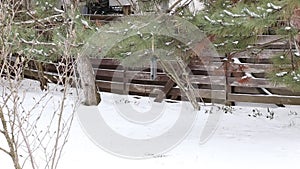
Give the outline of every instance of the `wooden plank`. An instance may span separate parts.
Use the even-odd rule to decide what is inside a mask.
[[[91,63],[94,68],[111,67],[113,68],[119,66],[122,68],[121,61],[118,60],[113,58],[104,58],[100,59],[96,58],[90,58]],[[193,65],[203,65],[207,66],[210,65],[214,66],[214,64],[218,62],[221,63],[222,63],[222,61],[221,59],[217,59],[209,58],[209,61],[202,62],[202,61],[194,61],[186,65],[190,66],[188,67],[193,67]],[[143,69],[151,67],[150,66],[150,62],[149,60],[149,64],[146,64],[140,65],[136,68],[143,68]],[[172,62],[174,62],[174,66],[176,69],[176,64],[177,60],[169,60],[170,64],[172,64]],[[158,69],[162,69],[162,68],[158,63]],[[201,60],[201,59],[203,60],[205,58],[198,58]],[[132,66],[133,68],[136,66]]]
[[[224,74],[222,72],[223,70],[221,66],[222,64],[222,62],[213,62],[215,63],[210,63],[206,65],[189,65],[189,69],[194,73],[192,74],[199,74],[220,75]],[[120,64],[117,60],[113,59],[105,59],[101,60],[97,59],[91,59],[91,62],[94,69],[96,71],[100,69],[122,70],[124,69],[124,66],[120,65]],[[138,67],[134,67],[126,68],[130,71],[137,71],[150,72],[150,65],[143,65]],[[161,72],[163,72],[163,68],[159,65],[158,66],[158,73]],[[174,64],[175,70],[177,69],[178,70],[180,68],[176,68],[176,64]]]
[[[25,69],[23,72],[24,73],[24,77],[29,79],[38,80],[39,80],[38,73],[36,70]],[[60,77],[56,74],[47,72],[44,72],[44,78],[48,81],[46,82],[54,83],[54,84],[58,83],[58,78]]]
[[[198,75],[188,75],[189,79],[192,84],[205,84],[216,85],[225,86],[226,83],[225,82],[226,79],[225,76],[214,76]]]
[[[211,71],[209,72],[220,70],[218,71],[222,70],[221,71],[224,69],[223,66],[223,62],[213,62],[209,63],[205,64],[206,65],[200,64],[196,65],[196,64],[191,65],[190,64],[188,68],[193,71],[194,70],[200,70]]]
[[[225,90],[219,90],[203,89],[195,89],[196,96],[200,96],[201,98],[216,99],[225,100],[226,96]],[[179,88],[174,88],[170,91],[169,95],[170,93],[171,96],[176,94],[180,96],[184,96],[185,94],[181,92]]]
[[[171,90],[175,84],[175,82],[171,79],[169,79],[165,85],[162,91],[163,92],[160,92],[157,96],[154,101],[157,102],[162,102],[166,95],[168,95]]]
[[[150,78],[150,72],[127,71],[126,71],[126,77],[129,78],[132,83],[144,84],[148,84],[163,85],[169,80],[169,77],[164,73],[158,73],[156,79],[152,80]],[[225,81],[224,83],[225,77],[223,76],[215,76],[197,75],[193,75],[193,74],[188,76],[192,84],[196,84],[199,85],[204,84],[221,85],[225,85]],[[96,79],[99,80],[119,81],[119,82],[123,81],[123,72],[122,70],[118,70],[98,69],[100,70],[96,70],[95,75],[96,73]]]
[[[283,54],[289,50],[286,49],[265,49],[261,51],[251,50],[247,51],[238,53],[234,55],[234,58],[247,58],[264,59],[270,59],[277,55],[279,55]]]
[[[279,36],[281,35],[260,35],[257,37],[257,41],[254,45],[254,46],[256,45],[260,46],[258,45],[267,45],[265,44],[270,43],[264,48],[275,49],[285,49],[289,48],[289,44],[287,39],[278,40],[283,37]],[[269,42],[274,42],[272,43]]]
[[[164,86],[151,85],[133,84],[127,83],[126,86],[127,92],[131,92],[139,95],[146,96],[144,95],[149,96],[150,94],[154,89],[163,90]],[[96,85],[99,87],[100,91],[103,91],[115,93],[123,93],[123,83],[119,82],[101,81],[96,81]],[[196,91],[198,95],[204,98],[215,99],[221,98],[225,98],[225,91],[223,90],[200,89],[199,89],[194,90]],[[167,96],[170,97],[173,95],[184,95],[184,93],[181,93],[179,88],[175,88],[173,87]]]
[[[292,91],[287,88],[275,88],[257,87],[258,86],[253,87],[237,86],[231,86],[232,90],[232,93],[243,94],[265,94],[265,89],[269,91],[271,93],[275,95],[279,95],[300,96],[299,92],[297,93],[292,92]],[[276,91],[278,92],[273,92]]]
[[[300,96],[300,92],[293,91],[287,87],[285,88],[268,88],[269,91],[274,94],[281,95],[296,96]]]
[[[116,59],[106,59],[108,58],[102,59],[94,58],[90,58],[90,62],[91,62],[93,68],[97,68],[110,69],[123,69],[123,66],[120,65],[120,61],[119,61]]]
[[[157,73],[157,75],[156,79],[152,80],[150,78],[150,72],[139,71],[135,71],[127,70],[125,73],[127,78],[131,80],[145,80],[145,81],[149,80],[154,81],[158,81],[167,82],[169,79],[165,73]],[[110,77],[110,79],[114,78],[115,79],[119,79],[123,78],[123,70],[119,70],[101,69],[95,69],[95,74],[100,80],[102,76],[103,77]]]
[[[231,93],[236,94],[264,94],[263,90],[259,88],[255,87],[251,88],[252,87],[231,87],[232,91]]]
[[[286,89],[286,85],[280,84],[275,84],[270,81],[270,80],[262,78],[258,78],[254,79],[253,78],[249,79],[243,83],[237,82],[242,79],[238,78],[231,78],[230,82],[231,80],[230,86],[233,87],[247,87],[251,88],[255,87],[262,88],[271,88],[282,89]]]
[[[87,14],[82,14],[82,16],[88,18],[90,20],[97,20],[110,21],[114,20],[122,16],[123,15],[114,15],[116,14],[112,15],[103,15]]]
[[[261,95],[243,94],[234,94],[230,93],[227,98],[231,101],[238,102],[245,102],[260,103],[279,104],[300,105],[300,96],[291,96],[273,95]]]
[[[258,63],[230,63],[230,65],[229,70],[232,71],[233,69],[238,71],[251,72],[258,73],[265,72],[271,69],[273,65],[272,64]],[[192,71],[201,70],[210,72],[217,71],[222,72],[224,69],[224,63],[216,62],[212,63],[208,64],[210,65],[192,65],[189,67]],[[222,74],[225,75],[225,72]]]

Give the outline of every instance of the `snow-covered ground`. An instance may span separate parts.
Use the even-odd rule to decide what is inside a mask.
[[[65,169],[70,168],[74,169],[89,168],[125,168],[138,169],[171,168],[208,169],[212,168],[233,169],[252,169],[254,168],[269,169],[285,168],[290,169],[299,168],[300,164],[300,106],[288,106],[284,108],[271,105],[243,104],[232,107],[231,113],[222,113],[217,129],[207,142],[200,144],[200,137],[210,113],[205,113],[206,107],[197,112],[197,118],[190,132],[185,139],[171,150],[163,154],[154,155],[149,158],[136,160],[115,156],[100,148],[91,140],[86,132],[83,128],[77,114],[72,128],[68,144],[66,145],[59,168]],[[121,96],[108,93],[101,93],[102,97],[102,101],[98,107],[106,122],[110,124],[115,131],[120,133],[129,137],[151,137],[160,132],[166,132],[176,121],[179,113],[161,115],[157,121],[147,127],[147,125],[128,125],[129,122],[120,118],[116,112],[116,104],[133,104],[138,111],[144,111],[157,103],[150,103],[152,99],[130,96],[127,101]],[[7,169],[14,168],[9,166],[11,160],[0,153],[0,168]],[[31,97],[39,97],[41,91],[28,90],[28,105],[29,107]],[[181,102],[176,103],[165,103],[168,109],[177,109]],[[54,101],[58,97],[60,92],[58,91],[53,94]],[[274,112],[274,119],[267,118],[270,114],[269,112]],[[26,84],[31,83],[38,86],[37,82],[27,81]]]

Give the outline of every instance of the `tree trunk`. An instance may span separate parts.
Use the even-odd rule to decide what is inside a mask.
[[[100,103],[101,99],[100,95],[97,91],[96,86],[96,81],[93,68],[88,57],[84,55],[82,55],[78,57],[77,62],[77,70],[79,74],[80,78],[81,86],[83,90],[84,95],[84,99],[83,104],[87,105],[88,106],[97,105]]]
[[[40,83],[40,86],[41,90],[46,90],[48,89],[47,80],[45,79],[44,70],[41,62],[34,60],[34,62],[38,75],[38,79]]]

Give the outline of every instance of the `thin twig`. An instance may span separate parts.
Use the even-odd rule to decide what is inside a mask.
[[[5,149],[0,147],[0,151],[2,151],[8,155],[10,156],[11,155],[9,151],[5,150]]]
[[[31,20],[19,22],[15,22],[12,24],[16,25],[31,24],[38,23],[36,22],[40,23],[44,21],[52,22],[51,21],[51,19],[56,19],[58,17],[63,17],[63,14],[58,14],[56,15],[51,16],[44,18],[35,20]]]
[[[245,49],[235,50],[235,51],[230,54],[233,55],[237,53],[248,51],[252,49],[263,49],[268,46],[276,42],[278,42],[282,40],[286,39],[286,37],[283,37],[276,39],[269,42],[268,42],[261,44],[252,46]]]

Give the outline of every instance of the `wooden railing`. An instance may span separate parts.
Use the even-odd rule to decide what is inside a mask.
[[[271,58],[277,53],[283,52],[286,48],[287,42],[283,41],[271,44],[259,53],[254,54],[252,50],[239,53],[233,56],[229,60],[222,56],[218,56],[212,59],[209,65],[201,63],[201,59],[192,61],[188,66],[191,72],[189,78],[195,88],[195,92],[199,97],[199,101],[211,102],[212,101],[220,103],[232,104],[235,102],[246,102],[263,103],[300,105],[300,92],[296,92],[291,90],[283,84],[273,84],[270,80],[266,78],[266,74],[271,70],[272,66]],[[96,78],[96,84],[100,91],[111,92],[115,93],[136,95],[156,97],[156,101],[162,101],[164,98],[176,100],[187,100],[186,96],[158,65],[156,78],[152,80],[150,76],[150,64],[138,67],[126,67],[117,60],[112,58],[96,59],[90,59],[95,72]],[[45,78],[50,82],[55,82],[58,77],[57,72],[57,64],[53,63],[42,63]],[[39,80],[36,66],[30,61],[24,72],[25,79],[27,78]],[[263,37],[262,41],[270,40],[270,37]]]

